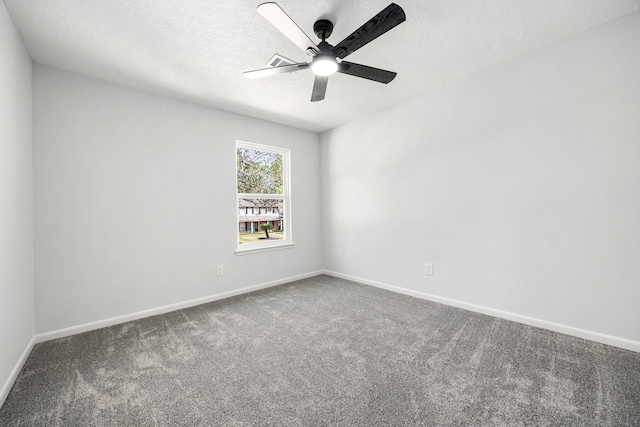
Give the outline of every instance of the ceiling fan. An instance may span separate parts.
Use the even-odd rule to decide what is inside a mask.
[[[334,46],[326,42],[333,30],[333,22],[323,19],[316,21],[314,25],[314,32],[321,41],[317,46],[275,2],[268,2],[259,5],[256,10],[301,49],[313,58],[310,62],[285,65],[244,72],[245,76],[249,78],[257,78],[310,69],[315,73],[315,79],[312,93],[311,102],[324,100],[329,76],[338,72],[387,84],[395,78],[396,73],[389,71],[345,61],[344,58],[406,20],[405,14],[402,8],[396,4],[392,3],[339,43]]]

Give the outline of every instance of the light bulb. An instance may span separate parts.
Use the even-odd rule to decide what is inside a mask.
[[[315,58],[312,63],[311,66],[312,71],[318,76],[328,76],[332,75],[337,72],[338,68],[338,63],[334,58],[330,56],[323,55]]]

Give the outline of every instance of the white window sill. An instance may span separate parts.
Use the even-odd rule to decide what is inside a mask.
[[[236,255],[245,255],[264,252],[286,249],[293,248],[296,244],[292,242],[288,242],[284,243],[266,245],[250,244],[245,248],[244,245],[235,251]]]

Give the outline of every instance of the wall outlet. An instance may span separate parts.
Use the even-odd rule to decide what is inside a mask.
[[[427,263],[425,265],[425,274],[433,276],[434,275],[433,268],[433,264]]]
[[[218,265],[216,268],[216,276],[222,276],[223,274],[223,267],[222,265]]]

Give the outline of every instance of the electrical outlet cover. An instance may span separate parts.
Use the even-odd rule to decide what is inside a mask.
[[[426,264],[425,265],[425,274],[433,276],[433,264],[428,263]]]

